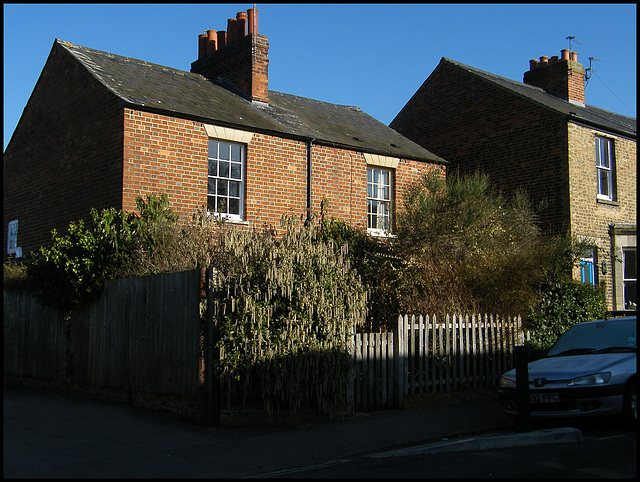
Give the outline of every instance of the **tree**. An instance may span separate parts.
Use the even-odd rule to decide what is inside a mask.
[[[405,198],[404,209],[398,213],[397,246],[405,261],[401,286],[401,304],[404,310],[422,313],[483,310],[487,312],[522,313],[534,299],[534,288],[544,274],[538,255],[542,242],[536,220],[536,214],[523,192],[516,192],[509,199],[492,188],[487,176],[479,174],[464,176],[454,173],[445,181],[436,173],[428,173],[408,189]]]

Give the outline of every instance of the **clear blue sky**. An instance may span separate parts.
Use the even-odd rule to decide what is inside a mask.
[[[387,126],[444,57],[520,82],[532,58],[557,55],[570,44],[566,36],[573,36],[582,44],[572,43],[580,61],[588,67],[588,56],[600,60],[593,63],[594,73],[586,88],[586,103],[621,114],[636,117],[636,4],[263,4],[258,3],[258,31],[269,38],[269,89],[338,104],[357,106]],[[206,29],[226,30],[226,20],[254,5],[245,4],[4,4],[4,145],[5,149],[37,81],[56,38],[91,48],[188,71],[197,54],[197,36]]]

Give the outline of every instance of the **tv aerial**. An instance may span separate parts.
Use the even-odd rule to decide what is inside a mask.
[[[590,78],[592,73],[596,71],[592,69],[592,62],[595,61],[599,62],[600,60],[594,57],[588,57],[589,62],[589,66],[585,71],[585,79],[587,82]]]
[[[578,44],[578,45],[582,45],[582,43],[577,40],[575,36],[567,36],[566,39],[570,41],[569,42],[570,51],[574,51],[572,49],[572,42],[574,42]]]

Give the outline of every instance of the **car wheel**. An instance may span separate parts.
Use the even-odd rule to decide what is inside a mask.
[[[624,399],[624,408],[623,414],[627,425],[634,429],[637,429],[637,386],[635,381],[628,384],[625,390]]]

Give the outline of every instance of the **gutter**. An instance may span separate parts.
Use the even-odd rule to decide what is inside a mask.
[[[307,221],[309,224],[312,220],[312,149],[313,143],[316,139],[312,139],[307,141],[307,209]]]

